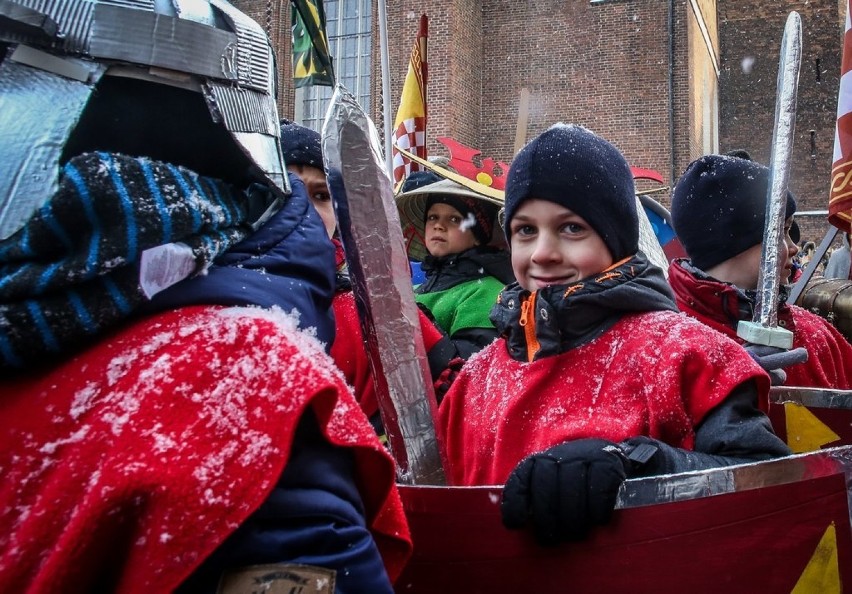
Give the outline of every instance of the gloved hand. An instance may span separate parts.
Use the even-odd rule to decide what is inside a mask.
[[[465,362],[461,357],[455,357],[448,362],[446,367],[435,381],[433,385],[438,405],[442,401]]]
[[[576,541],[584,538],[592,526],[606,524],[610,519],[619,488],[625,479],[630,462],[616,444],[603,439],[582,439],[563,443],[524,459],[512,472],[504,487],[501,508],[503,524],[510,529],[521,529],[530,521],[537,541],[544,546],[553,546],[562,541]]]
[[[782,369],[808,360],[808,353],[806,349],[802,347],[795,348],[789,351],[781,348],[748,343],[743,346],[751,357],[769,374],[772,386],[776,386],[783,385],[786,381],[786,372]]]

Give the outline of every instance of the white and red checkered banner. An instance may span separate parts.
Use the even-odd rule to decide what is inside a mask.
[[[850,23],[850,6],[852,0],[846,0],[846,22],[844,34],[840,84],[837,107],[837,119],[828,211],[828,221],[845,232],[852,232],[852,33]]]
[[[428,23],[426,15],[421,15],[419,32],[411,56],[394,125],[393,150],[393,170],[395,183],[399,182],[412,171],[419,170],[420,166],[403,158],[397,149],[400,148],[426,159],[426,124],[427,120],[426,97],[427,71],[427,43]]]

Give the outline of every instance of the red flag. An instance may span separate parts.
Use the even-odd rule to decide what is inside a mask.
[[[846,21],[844,37],[840,85],[837,106],[837,120],[834,153],[828,211],[828,221],[846,233],[852,231],[852,31],[850,31],[850,6],[852,0],[846,0]]]
[[[411,56],[394,125],[395,129],[393,140],[393,164],[394,180],[396,184],[412,171],[419,170],[420,166],[403,158],[396,148],[401,148],[422,158],[426,159],[426,124],[427,40],[428,22],[426,14],[421,15],[419,31]]]

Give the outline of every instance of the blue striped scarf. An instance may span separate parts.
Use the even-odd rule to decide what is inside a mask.
[[[132,314],[146,299],[139,285],[139,259],[145,249],[180,241],[192,249],[198,272],[251,231],[247,218],[245,197],[221,181],[202,177],[184,168],[147,159],[107,153],[87,153],[71,159],[62,170],[58,192],[16,233],[0,243],[0,369],[21,368],[73,350]]]

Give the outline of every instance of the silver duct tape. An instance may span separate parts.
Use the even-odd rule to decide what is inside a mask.
[[[93,17],[94,3],[75,0],[16,0],[16,4],[42,14],[50,18],[58,27],[55,38],[49,45],[66,53],[85,53],[89,44],[90,29]],[[23,35],[25,36],[12,36],[6,40],[15,42],[44,44],[44,40],[41,35],[35,36]]]
[[[0,67],[0,78],[4,85],[0,100],[0,157],[5,175],[0,175],[0,241],[8,238],[24,225],[44,202],[55,193],[58,186],[59,158],[67,138],[75,126],[93,90],[95,84],[103,73],[105,67],[78,59],[78,64],[84,65],[92,71],[90,85],[32,67],[5,60]]]
[[[29,38],[35,38],[47,43],[58,35],[58,24],[53,19],[41,12],[13,3],[9,0],[0,0],[0,17],[10,23],[15,23],[14,27],[9,27],[10,31],[4,31],[0,38],[9,41],[19,41]]]
[[[786,259],[784,224],[786,217],[786,200],[794,139],[798,81],[801,59],[801,20],[797,12],[790,12],[783,35],[778,75],[776,108],[764,233],[764,245],[758,282],[754,317],[753,321],[766,328],[777,327],[777,310],[779,290],[782,283],[786,283],[784,266]]]
[[[272,96],[249,89],[239,88],[214,82],[210,82],[205,85],[205,96],[215,119],[222,122],[229,131],[236,132],[257,132],[270,135],[278,136],[280,128],[277,113],[277,109]]]
[[[668,261],[655,233],[642,204],[638,196],[636,199],[636,205],[639,224],[639,249],[649,260],[653,264],[661,268],[666,278],[668,278]]]
[[[435,401],[429,372],[399,219],[374,126],[350,93],[337,85],[323,126],[323,153],[355,295],[369,352],[379,405],[391,448],[398,465],[400,482],[418,484],[442,484],[444,479],[434,426]]]
[[[808,407],[821,408],[842,409],[847,410],[852,409],[852,390],[843,390],[790,387],[775,387],[770,389],[770,402],[776,404],[782,404],[786,402],[791,402]]]
[[[274,64],[272,51],[268,38],[255,21],[228,3],[217,0],[211,0],[211,5],[218,9],[226,18],[234,29],[238,39],[239,50],[237,54],[237,64],[236,69],[240,83],[275,96],[277,90],[272,87],[274,76],[269,76],[269,72],[274,72]]]
[[[273,95],[275,91],[270,73],[274,68],[270,43],[259,25],[227,2],[212,0],[210,4],[177,0],[170,5],[180,17],[175,17],[156,11],[157,3],[153,0],[102,0],[98,2],[74,0],[18,0],[14,3],[4,0],[0,6],[5,12],[20,7],[30,12],[17,11],[17,16],[31,23],[38,13],[51,20],[58,29],[54,32],[56,39],[47,45],[64,52],[89,55],[95,58],[166,68],[200,76],[235,81],[242,85]],[[45,32],[34,31],[32,35],[20,33],[3,35],[7,41],[45,46]],[[212,7],[233,27],[233,33],[215,27],[215,17]]]
[[[847,489],[852,481],[852,446],[843,446],[810,453],[787,457],[769,461],[697,472],[629,480],[624,483],[619,493],[616,508],[626,508],[688,500],[779,485],[841,473],[845,474]]]
[[[224,73],[222,58],[236,47],[237,39],[234,34],[191,21],[170,17],[157,13],[98,3],[95,9],[88,52],[94,58],[122,61],[170,69],[213,78],[236,78]]]
[[[254,162],[262,171],[266,177],[280,190],[286,194],[290,194],[290,187],[283,162],[279,138],[277,134],[273,136],[256,133],[247,133],[231,132],[232,136],[241,148]]]

